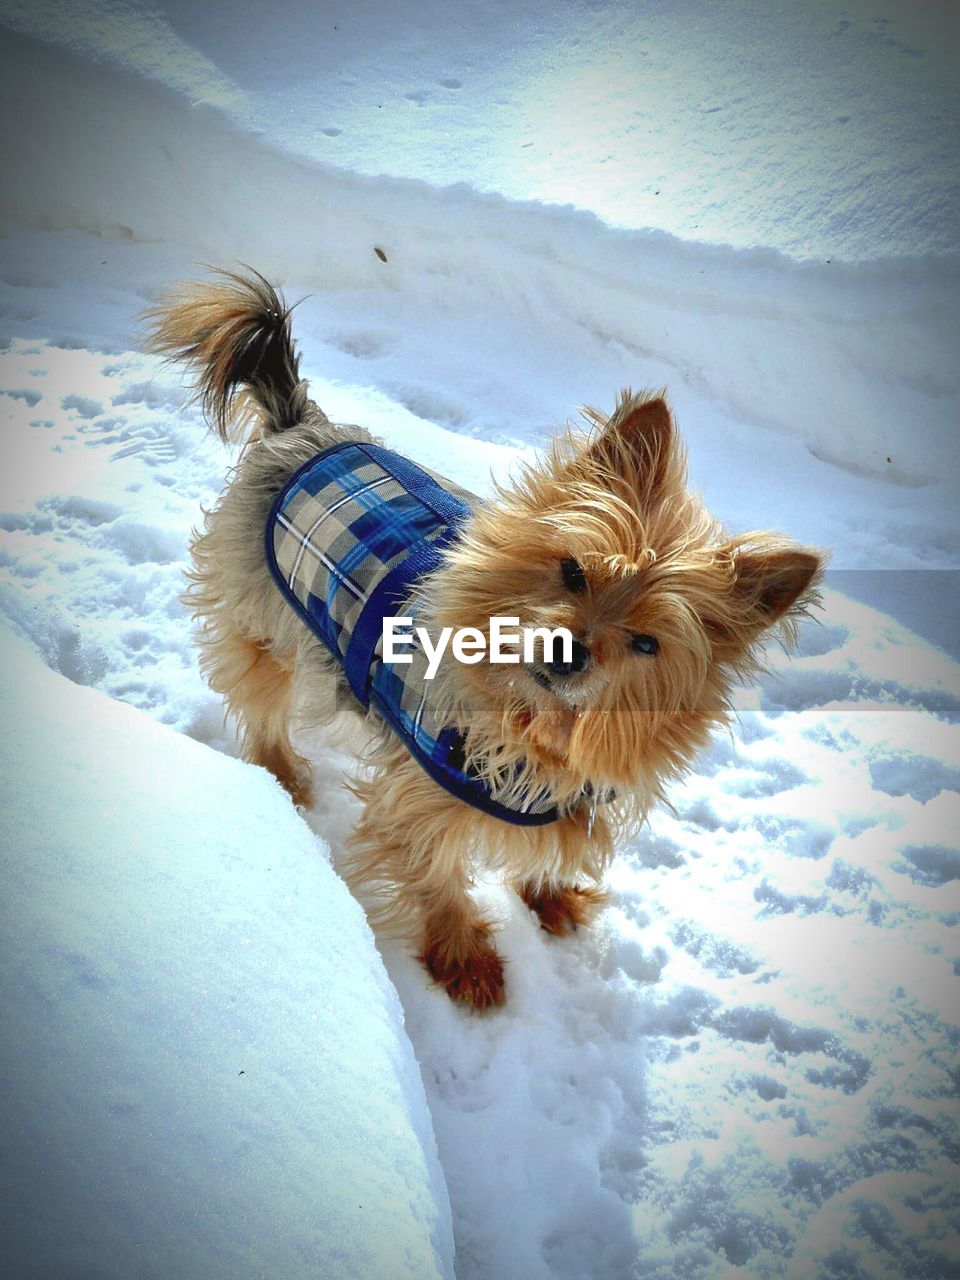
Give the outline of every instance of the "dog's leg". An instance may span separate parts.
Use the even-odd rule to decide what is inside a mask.
[[[293,664],[280,661],[266,646],[237,636],[208,649],[204,664],[212,687],[224,695],[229,709],[238,719],[241,732],[241,754],[244,759],[269,770],[287,791],[296,805],[309,807],[312,802],[311,774],[308,762],[294,750],[288,733],[293,697]]]
[[[426,971],[452,998],[480,1011],[504,1002],[503,964],[493,943],[491,926],[480,913],[470,895],[470,854],[477,837],[476,813],[435,785],[401,748],[391,752],[391,763],[355,787],[366,803],[365,812],[352,837],[347,869],[348,878],[368,907],[371,922],[412,942]]]
[[[423,935],[423,948],[418,958],[431,977],[446,990],[451,999],[462,1001],[479,1010],[502,1004],[504,997],[503,963],[493,943],[490,925],[474,910],[464,911],[461,904],[468,901],[465,886],[452,910],[447,907],[426,917]]]
[[[609,900],[609,895],[602,887],[603,874],[613,854],[613,831],[606,815],[601,813],[590,814],[582,808],[548,827],[534,829],[528,833],[528,848],[518,851],[518,858],[511,864],[509,878],[513,888],[530,909],[535,912],[544,930],[557,936],[568,934],[580,927],[590,925]]]
[[[526,881],[514,887],[528,907],[536,913],[544,930],[559,937],[575,930],[582,925],[589,925],[609,900],[609,895],[600,887],[573,885],[538,885],[532,881]]]

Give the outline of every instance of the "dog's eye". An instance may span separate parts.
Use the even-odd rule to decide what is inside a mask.
[[[651,656],[657,655],[660,647],[658,640],[653,636],[645,634],[634,635],[631,639],[631,647],[634,652]]]
[[[563,584],[568,590],[574,593],[581,593],[586,590],[587,583],[583,566],[574,558],[566,558],[561,563],[560,567]]]

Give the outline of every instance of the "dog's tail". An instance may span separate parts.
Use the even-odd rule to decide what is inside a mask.
[[[308,403],[306,383],[299,378],[299,357],[291,336],[290,313],[281,297],[261,274],[248,269],[249,275],[219,270],[215,280],[179,287],[164,303],[146,313],[145,349],[185,362],[195,375],[195,390],[209,423],[224,441],[240,436],[247,426],[263,436],[279,432],[301,422]]]

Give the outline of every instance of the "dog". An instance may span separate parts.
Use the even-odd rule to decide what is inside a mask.
[[[492,930],[469,892],[477,858],[498,869],[550,934],[562,935],[591,922],[607,899],[601,883],[618,838],[637,823],[689,767],[715,728],[729,721],[731,689],[761,666],[760,645],[773,633],[790,644],[797,619],[815,603],[825,556],[767,531],[728,536],[687,485],[685,453],[664,394],[621,391],[611,414],[584,409],[585,429],[562,429],[543,458],[483,502],[381,447],[363,427],[333,423],[307,395],[284,301],[264,277],[247,269],[176,289],[149,316],[148,349],[187,364],[208,421],[222,439],[246,441],[226,488],[193,537],[187,601],[200,628],[202,670],[237,721],[243,758],[272,772],[299,807],[311,805],[310,768],[290,737],[293,728],[327,722],[345,704],[366,715],[372,737],[361,776],[350,784],[365,806],[347,850],[345,873],[376,926],[410,942],[430,977],[454,999],[479,1011],[503,1003],[504,971]],[[380,590],[382,577],[408,561],[402,549],[356,544],[381,493],[392,493],[417,549],[389,600],[434,630],[472,628],[487,637],[494,616],[570,633],[574,642],[568,660],[460,663],[447,654],[428,693],[414,683],[416,710],[383,690],[394,679],[368,626],[359,666],[338,650],[350,607]],[[376,569],[348,600],[339,577],[348,558],[368,572],[370,555]],[[307,607],[345,599],[320,620]],[[358,625],[344,644],[356,659]]]

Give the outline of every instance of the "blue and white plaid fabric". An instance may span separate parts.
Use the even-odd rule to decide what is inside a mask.
[[[400,614],[419,578],[440,564],[442,548],[454,540],[469,511],[472,495],[383,447],[364,442],[344,442],[322,451],[296,472],[277,497],[267,522],[265,547],[268,563],[281,592],[308,626],[343,665],[351,689],[363,706],[373,706],[435,781],[467,803],[514,824],[538,825],[554,821],[559,815],[549,796],[543,792],[509,803],[494,797],[483,783],[463,770],[463,732],[440,721],[430,700],[432,682],[424,679],[428,660],[418,644],[410,648],[411,664],[385,664],[381,658],[383,618]]]

